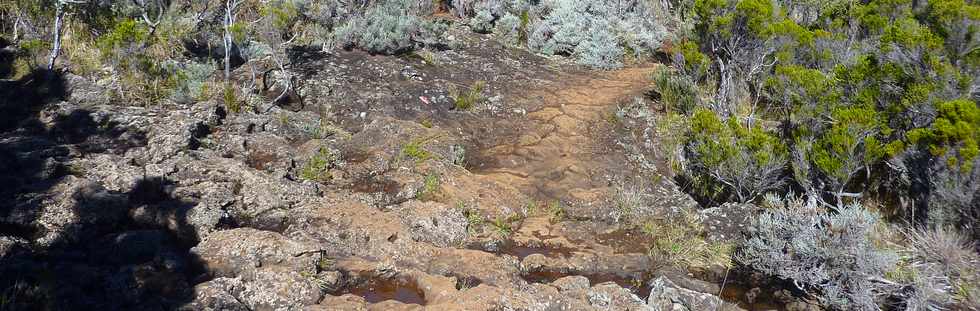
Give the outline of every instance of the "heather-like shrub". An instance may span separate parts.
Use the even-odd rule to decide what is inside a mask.
[[[671,19],[663,7],[661,2],[636,0],[628,1],[606,1],[599,9],[619,39],[622,45],[629,53],[638,58],[652,56],[661,46],[663,41],[672,34],[663,25]]]
[[[345,24],[335,30],[334,39],[337,44],[343,47],[357,47],[373,53],[388,54],[395,54],[408,51],[419,45],[433,44],[438,43],[438,39],[445,30],[444,26],[421,19],[414,13],[420,10],[404,1],[387,1],[370,8],[361,16],[353,17]]]
[[[674,111],[682,113],[691,113],[699,106],[698,87],[693,80],[687,76],[674,71],[662,69],[654,73],[653,80],[653,91],[659,95],[660,99],[668,111]]]
[[[483,33],[489,33],[492,31],[496,17],[488,10],[480,10],[470,21],[470,27],[474,32]]]
[[[661,46],[663,42],[671,33],[655,19],[644,15],[635,14],[626,17],[620,20],[615,20],[612,26],[615,32],[620,35],[620,41],[636,58],[652,56]]]
[[[611,32],[608,26],[604,21],[597,22],[591,33],[589,33],[587,39],[576,46],[573,55],[576,57],[577,63],[599,69],[616,69],[622,67],[622,60],[624,53],[623,48],[619,46],[617,39]]]
[[[523,29],[521,27],[522,25],[521,18],[515,15],[509,13],[506,14],[497,21],[495,25],[494,34],[502,41],[507,44],[514,45],[520,44]]]
[[[653,16],[653,10],[645,2],[623,1],[594,1],[552,0],[545,1],[533,11],[540,16],[531,26],[528,37],[528,47],[543,54],[560,55],[573,55],[579,63],[595,68],[608,69],[621,67],[627,49],[635,56],[651,55],[658,48],[668,32]]]
[[[549,14],[532,26],[527,45],[532,49],[545,54],[555,54],[570,55],[578,44],[585,41],[590,32],[597,17],[588,11],[590,6],[589,2],[569,0],[558,0],[543,5],[550,10]]]
[[[776,207],[756,217],[746,233],[746,239],[737,252],[735,258],[742,265],[775,277],[792,281],[800,289],[818,296],[823,304],[834,309],[847,310],[878,310],[878,303],[885,288],[875,280],[884,280],[885,274],[895,266],[897,257],[894,253],[878,248],[870,239],[880,218],[857,203],[843,207],[836,211],[825,210],[813,204],[790,199],[784,207]]]
[[[935,226],[948,226],[960,228],[965,232],[973,234],[975,238],[980,238],[980,207],[980,169],[980,159],[974,158],[968,171],[963,171],[956,167],[951,167],[942,161],[933,164],[930,170],[929,182],[932,189],[932,194],[929,198],[927,216],[929,223]]]
[[[174,101],[187,103],[202,99],[202,95],[206,88],[205,84],[217,68],[214,63],[200,63],[190,62],[182,65],[178,71],[179,82],[171,97]]]
[[[521,6],[526,1],[518,0],[452,0],[448,2],[451,12],[458,17],[464,18],[473,17],[482,14],[484,14],[491,17],[491,20],[504,15],[505,11],[508,7],[513,7],[516,9]]]

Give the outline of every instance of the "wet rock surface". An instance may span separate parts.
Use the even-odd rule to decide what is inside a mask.
[[[668,182],[643,183],[639,209],[623,209],[617,191],[635,176],[657,175],[614,138],[621,129],[608,118],[618,104],[643,95],[652,67],[640,66],[613,72],[587,72],[477,38],[465,49],[439,51],[440,66],[424,66],[416,60],[346,52],[310,55],[294,69],[303,78],[303,102],[262,112],[229,113],[222,104],[209,101],[183,105],[169,103],[149,107],[110,105],[97,85],[67,74],[63,94],[40,94],[0,132],[0,229],[0,290],[37,300],[11,302],[14,310],[70,305],[79,309],[118,310],[659,310],[732,308],[713,293],[700,292],[713,287],[661,273],[663,266],[648,255],[652,238],[625,219],[657,216],[693,201]],[[467,85],[477,80],[487,80],[486,100],[469,110],[454,110],[445,88],[450,84]]]

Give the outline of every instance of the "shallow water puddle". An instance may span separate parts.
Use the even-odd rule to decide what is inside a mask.
[[[736,304],[740,307],[749,311],[762,310],[785,310],[785,305],[772,295],[774,289],[771,288],[754,291],[750,287],[739,284],[727,284],[722,290],[720,297],[724,300],[731,303]]]
[[[596,242],[613,248],[617,254],[640,253],[644,254],[648,253],[651,246],[655,244],[652,236],[637,229],[619,229],[608,233],[601,233],[596,235]]]
[[[373,278],[352,288],[341,290],[337,295],[350,294],[362,297],[369,303],[378,303],[384,301],[392,300],[408,304],[412,304],[425,305],[424,293],[418,287],[415,283],[406,280]]]

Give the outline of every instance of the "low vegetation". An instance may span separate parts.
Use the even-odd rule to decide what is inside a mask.
[[[728,242],[711,242],[706,239],[706,231],[695,211],[681,210],[678,216],[668,220],[655,220],[647,222],[641,227],[643,232],[653,237],[654,242],[649,251],[650,255],[659,262],[688,269],[698,268],[702,269],[720,266],[728,268],[732,266],[733,244]]]
[[[401,150],[401,155],[412,159],[417,162],[423,162],[433,157],[433,155],[428,151],[424,149],[424,145],[428,139],[422,138],[418,138],[411,141],[403,146]]]
[[[455,110],[467,110],[484,101],[483,92],[486,86],[485,81],[476,81],[470,86],[462,90],[454,84],[450,84],[448,88],[448,93],[453,102]]]
[[[421,201],[433,201],[437,200],[441,190],[441,179],[439,175],[434,173],[430,173],[424,177],[423,182],[421,186],[417,192],[415,198]]]
[[[321,147],[303,166],[300,172],[300,176],[304,179],[319,182],[327,182],[332,179],[331,170],[336,163],[337,159],[336,155],[327,148]]]

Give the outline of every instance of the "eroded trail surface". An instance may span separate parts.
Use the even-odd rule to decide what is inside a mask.
[[[660,164],[647,160],[657,139],[650,130],[651,102],[644,94],[655,66],[641,66],[606,72],[589,71],[496,43],[483,36],[465,36],[467,49],[435,52],[436,65],[410,57],[383,56],[354,51],[297,55],[295,73],[303,102],[256,111],[229,112],[220,101],[127,108],[109,104],[104,87],[78,77],[67,76],[71,96],[18,117],[18,130],[0,130],[0,163],[6,185],[0,198],[16,204],[0,209],[0,233],[0,275],[6,275],[0,286],[25,283],[36,288],[58,288],[37,296],[85,309],[278,310],[656,310],[682,299],[721,306],[718,284],[725,271],[709,271],[697,280],[650,257],[653,235],[638,229],[643,219],[672,217],[669,211],[697,204],[657,171]],[[454,107],[451,89],[467,90],[479,80],[486,82],[481,101],[467,110]],[[248,77],[248,70],[240,67],[235,76]],[[690,310],[718,309],[687,304]]]
[[[474,167],[475,172],[515,186],[534,199],[543,200],[578,201],[592,201],[602,197],[609,188],[613,175],[629,174],[630,170],[626,165],[626,157],[610,136],[614,133],[615,111],[618,104],[640,95],[649,88],[650,76],[655,67],[640,67],[587,75],[576,75],[561,77],[559,83],[541,89],[528,91],[519,102],[538,102],[539,107],[527,113],[526,121],[521,132],[507,138],[506,142],[480,151],[478,162]]]

